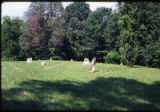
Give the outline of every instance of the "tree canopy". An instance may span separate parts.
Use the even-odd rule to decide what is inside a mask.
[[[17,18],[12,19],[8,16],[3,17],[2,30],[2,60],[24,60],[28,57],[32,57],[34,59],[48,59],[51,57],[54,59],[62,59],[66,60],[71,59],[78,60],[82,60],[87,57],[88,58],[96,57],[97,61],[109,63],[111,62],[120,63],[126,64],[131,67],[135,64],[146,66],[155,67],[160,67],[160,31],[159,33],[160,25],[160,3],[150,2],[118,2],[116,11],[109,8],[102,7],[95,10],[91,12],[89,5],[85,2],[74,2],[68,6],[64,9],[61,2],[32,2],[28,9],[24,14],[24,20]]]

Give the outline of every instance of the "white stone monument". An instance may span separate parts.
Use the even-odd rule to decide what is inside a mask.
[[[44,60],[43,62],[42,60],[41,65],[44,66],[45,64]]]
[[[94,72],[95,70],[96,61],[96,57],[95,56],[92,60],[90,70],[89,72]]]
[[[32,63],[32,58],[27,58],[27,63]]]
[[[84,58],[83,65],[89,65],[90,63],[89,64],[89,59],[88,58]]]
[[[84,58],[83,65],[82,63],[83,67],[82,69],[85,70],[85,66],[88,65],[90,65],[89,60],[88,58]]]
[[[52,59],[53,58],[50,58],[50,62]]]

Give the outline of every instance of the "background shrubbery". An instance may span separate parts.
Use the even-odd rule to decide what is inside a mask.
[[[119,65],[120,61],[120,54],[119,56],[118,52],[114,51],[111,51],[104,57],[105,63],[113,63],[111,64],[118,63]]]

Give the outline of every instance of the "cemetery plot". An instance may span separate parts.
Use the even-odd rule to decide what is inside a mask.
[[[43,60],[39,61],[38,60],[30,64],[26,63],[26,61],[18,61],[12,62],[6,61],[2,61],[2,86],[1,91],[2,89],[2,106],[4,110],[85,110],[136,110],[160,110],[160,74],[160,70],[155,68],[149,68],[140,66],[136,66],[133,68],[128,68],[127,66],[123,65],[96,63],[95,72],[89,72],[89,69],[82,71],[82,61],[74,61],[74,63],[70,61],[57,61]],[[43,61],[46,63],[43,67],[41,64]],[[22,68],[23,72],[21,70]]]

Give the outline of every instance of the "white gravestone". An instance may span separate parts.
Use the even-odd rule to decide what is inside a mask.
[[[32,63],[32,58],[27,58],[27,63]]]
[[[73,59],[71,59],[71,62],[73,62]]]
[[[95,70],[96,60],[95,56],[92,60],[90,70],[90,72],[94,72]]]
[[[89,65],[90,63],[89,64],[89,59],[87,58],[85,58],[83,64],[84,65]]]
[[[42,60],[41,65],[44,66],[45,64],[44,60],[43,62]]]
[[[84,58],[83,65],[82,63],[83,67],[83,71],[84,70],[86,65],[90,65],[89,60],[88,58]]]
[[[53,58],[50,58],[50,62],[52,59]]]

